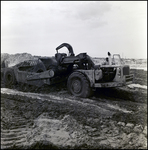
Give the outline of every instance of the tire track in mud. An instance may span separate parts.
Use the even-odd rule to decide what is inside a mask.
[[[22,148],[26,141],[26,136],[29,131],[32,129],[26,128],[28,123],[30,123],[30,121],[25,119],[23,116],[16,111],[18,102],[14,101],[16,100],[10,99],[6,99],[2,97],[1,98],[1,149],[7,149],[11,148],[13,149],[18,148]],[[19,102],[19,103],[24,104],[20,102]]]
[[[27,135],[29,131],[28,128],[26,132],[26,128],[23,128],[24,126],[21,127],[20,125],[19,128],[16,129],[4,130],[2,128],[1,133],[1,149],[12,148],[16,148],[23,147],[24,143],[25,145],[26,139],[26,135]]]
[[[95,111],[103,115],[110,118],[115,114],[121,114],[128,115],[128,117],[135,113],[138,113],[140,119],[140,116],[138,112],[141,111],[142,114],[147,112],[146,111],[147,107],[146,108],[145,101],[147,99],[141,99],[143,100],[142,104],[140,101],[128,98],[128,95],[131,96],[130,93],[132,92],[134,93],[133,89],[127,92],[127,88],[124,92],[124,89],[116,90],[115,91],[116,93],[115,98],[113,94],[114,94],[113,90],[112,90],[107,93],[109,93],[107,96],[106,94],[106,90],[101,97],[99,92],[99,96],[97,95],[87,99],[75,97],[68,94],[64,91],[62,92],[61,90],[59,93],[66,93],[62,95],[57,95],[59,94],[55,92],[53,92],[50,94],[27,93],[18,91],[17,90],[3,89],[2,88],[2,93],[8,92],[13,95],[15,93],[25,97],[26,96],[31,97],[37,99],[41,101],[48,101],[57,102],[63,105],[67,102],[66,101],[70,104],[77,104],[82,106],[83,107],[87,107],[91,112],[91,108],[92,109],[94,113]],[[142,116],[142,120],[144,121],[144,119]],[[121,95],[119,95],[123,93],[125,94]],[[126,99],[123,98],[126,96]],[[108,95],[110,94],[111,92],[111,95]],[[141,96],[142,95],[138,96],[141,97]],[[145,110],[145,112],[142,111]]]
[[[130,90],[126,88],[112,89],[99,89],[99,92],[96,92],[94,96],[89,98],[81,98],[73,96],[68,94],[67,91],[61,91],[58,93],[64,93],[60,95],[59,96],[57,92],[53,92],[49,94],[35,93],[25,92],[21,92],[16,90],[8,89],[5,88],[1,90],[1,93],[5,93],[9,94],[14,95],[14,92],[16,95],[31,97],[29,98],[34,98],[43,101],[47,100],[48,101],[53,101],[53,102],[57,101],[61,103],[65,103],[65,101],[67,101],[71,103],[76,103],[82,105],[96,107],[102,111],[109,110],[121,110],[122,112],[133,112],[130,110],[134,110],[136,109],[132,107],[134,106],[144,106],[147,101],[147,94],[145,91],[147,90],[144,90],[144,92],[140,90]],[[135,93],[136,91],[136,95]],[[129,111],[128,110],[129,107]]]
[[[60,97],[53,94],[45,94],[29,93],[21,92],[14,90],[16,91],[12,90],[9,90],[9,94],[13,95],[15,93],[17,95],[25,96],[37,99],[43,101],[51,101],[55,102],[56,101],[60,103],[65,103],[65,101],[67,101],[71,103],[76,103],[80,105],[82,105],[86,107],[91,107],[92,109],[96,109],[100,110],[101,115],[102,114],[106,114],[107,113],[111,115],[113,114],[108,112],[111,111],[109,110],[117,112],[116,111],[116,110],[127,113],[131,113],[133,111],[129,111],[124,108],[122,109],[121,107],[117,106],[117,104],[118,103],[112,102],[113,103],[109,105],[110,101],[110,99],[109,97],[105,98],[95,98],[97,97],[89,98],[78,98],[73,96],[72,98],[70,95],[66,97],[65,96],[61,97],[63,96]],[[2,94],[3,93],[7,92],[7,89],[3,89],[5,90],[2,90]],[[135,102],[131,102],[131,104],[133,103]],[[122,103],[124,103],[123,100]],[[115,103],[115,107],[114,104],[114,103]]]
[[[141,105],[141,110],[146,103],[135,102],[132,100],[127,101],[126,99],[122,99],[115,97],[111,98],[110,95],[106,97],[105,95],[100,96],[96,95],[93,97],[85,99],[76,97],[70,95],[64,91],[57,92],[53,92],[49,94],[28,93],[22,92],[15,90],[5,89],[1,89],[2,99],[1,101],[2,105],[2,112],[4,112],[1,119],[5,121],[1,124],[2,128],[2,140],[1,148],[3,149],[10,148],[14,149],[15,148],[19,148],[24,146],[24,148],[29,147],[36,147],[36,143],[40,145],[39,141],[32,141],[39,139],[40,136],[31,137],[31,139],[29,139],[30,131],[34,131],[35,134],[42,133],[42,129],[40,132],[38,126],[34,129],[34,125],[36,118],[40,118],[40,120],[45,119],[49,120],[48,118],[54,119],[56,118],[60,120],[67,114],[68,114],[74,118],[80,123],[84,125],[88,128],[87,126],[92,127],[91,131],[96,130],[101,130],[101,122],[108,124],[108,121],[111,119],[119,122],[124,120],[125,123],[129,123],[130,117],[136,114],[132,114],[139,111],[139,109],[133,106]],[[44,118],[40,117],[44,112],[48,115]],[[92,137],[95,132],[89,132]],[[56,141],[61,139],[54,136]],[[57,132],[53,131],[52,133],[53,135]],[[134,126],[137,120],[134,120]],[[45,138],[50,141],[50,138]],[[7,115],[9,116],[7,119]],[[141,118],[141,116],[138,117]]]

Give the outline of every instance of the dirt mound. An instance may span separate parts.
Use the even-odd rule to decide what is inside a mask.
[[[1,65],[3,61],[4,62],[6,67],[10,67],[15,65],[26,60],[35,59],[37,59],[35,57],[28,53],[22,53],[12,54],[2,53],[1,56]]]
[[[6,60],[6,59],[10,57],[10,54],[6,53],[1,53],[1,63]]]

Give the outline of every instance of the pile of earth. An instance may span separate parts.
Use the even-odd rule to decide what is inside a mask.
[[[32,54],[26,53],[20,53],[14,54],[2,53],[1,56],[1,66],[4,61],[6,67],[10,67],[15,65],[26,60],[29,60],[36,59],[36,57],[31,55]]]

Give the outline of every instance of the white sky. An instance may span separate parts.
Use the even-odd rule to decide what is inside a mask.
[[[54,56],[56,52],[56,47],[63,43],[69,43],[73,47],[75,55],[84,52],[93,57],[106,57],[108,50],[111,54],[118,53],[124,58],[147,58],[147,1],[1,1],[1,53],[7,53],[11,54],[22,53],[29,53],[33,55],[44,56]],[[60,50],[67,50],[65,47]]]

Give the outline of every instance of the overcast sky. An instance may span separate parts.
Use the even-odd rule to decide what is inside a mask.
[[[106,57],[108,50],[111,54],[118,53],[124,58],[147,58],[147,1],[1,1],[1,53],[7,53],[11,54],[22,53],[29,53],[33,55],[44,56],[54,56],[56,52],[56,47],[63,43],[69,43],[73,48],[76,55],[83,52],[87,52],[87,54],[93,57]],[[66,50],[66,48],[62,48],[61,51]]]

